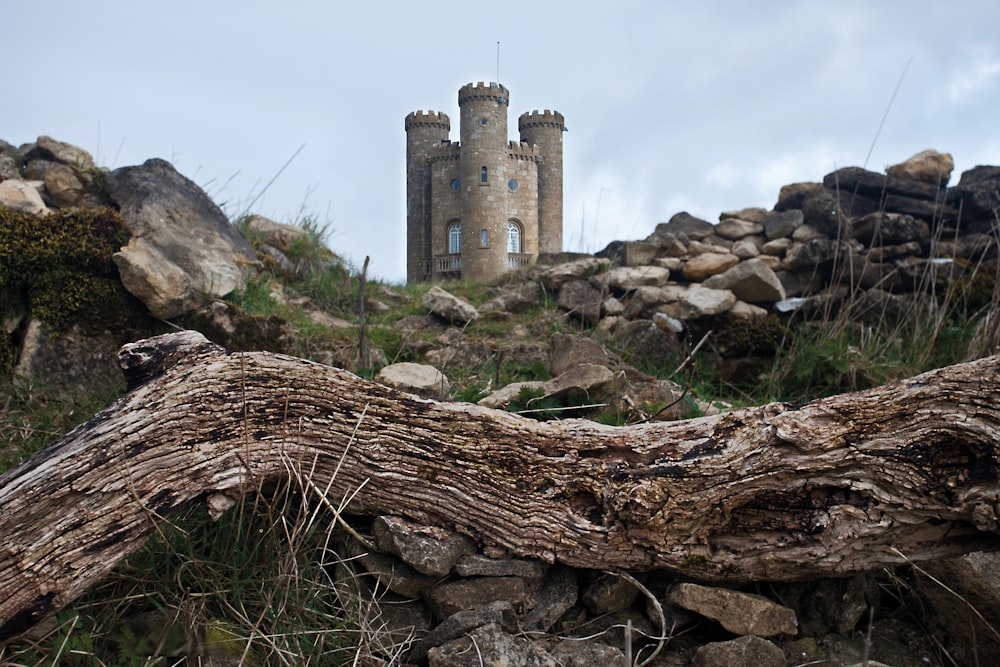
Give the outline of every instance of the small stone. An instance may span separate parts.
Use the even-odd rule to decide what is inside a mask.
[[[755,635],[759,637],[768,637],[782,634],[795,635],[798,631],[796,616],[793,610],[773,602],[762,596],[735,591],[723,588],[711,587],[688,583],[681,583],[674,587],[668,595],[669,602],[718,622],[728,631],[738,635]]]
[[[581,601],[588,610],[595,614],[602,614],[624,610],[633,604],[639,593],[638,589],[624,578],[608,574],[601,573],[592,581],[586,585],[581,595]]]
[[[463,325],[477,319],[479,314],[475,307],[463,299],[455,296],[435,285],[421,298],[421,305],[433,314],[457,324]]]
[[[586,324],[595,325],[600,318],[601,305],[603,298],[602,293],[585,280],[575,279],[565,283],[559,290],[557,305]]]
[[[682,294],[679,302],[681,319],[687,320],[719,314],[728,311],[736,302],[736,296],[728,290],[713,289],[699,286],[690,288]]]
[[[697,255],[689,259],[682,268],[682,274],[686,280],[699,283],[709,277],[723,272],[739,263],[741,259],[730,253],[709,252]]]
[[[941,187],[947,185],[954,167],[954,161],[951,154],[928,149],[920,152],[901,163],[888,167],[885,172],[892,177],[919,181]]]
[[[704,281],[703,286],[707,288],[729,290],[739,299],[752,303],[772,302],[784,299],[786,295],[783,286],[774,271],[763,261],[757,258],[753,258],[738,264],[721,274],[713,276]]]
[[[654,266],[646,266],[642,267],[618,267],[608,272],[607,283],[610,287],[625,291],[630,291],[644,285],[661,286],[666,284],[670,276],[670,271],[662,267]]]
[[[733,218],[721,221],[715,228],[715,233],[723,238],[736,241],[745,237],[764,233],[764,229],[763,225],[755,222]]]
[[[548,653],[534,645],[530,640],[505,633],[499,625],[491,623],[480,627],[462,637],[430,650],[427,657],[429,667],[477,667],[482,665],[514,667],[557,667],[557,663]]]
[[[409,362],[402,362],[383,367],[375,377],[375,381],[411,393],[440,400],[448,398],[450,392],[450,384],[446,376],[434,366]]]
[[[395,555],[419,572],[426,575],[441,577],[449,573],[458,559],[464,555],[475,553],[475,544],[468,537],[438,528],[419,525],[398,517],[380,516],[375,519],[372,529],[376,542],[380,550]]]
[[[575,570],[562,566],[555,566],[542,582],[541,587],[535,597],[533,607],[523,616],[523,625],[526,630],[546,632],[562,617],[564,613],[577,603],[578,595],[578,589]]]
[[[532,579],[539,579],[545,575],[548,566],[540,561],[527,559],[496,559],[478,554],[472,554],[461,557],[453,568],[454,573],[463,577],[481,576],[504,577],[513,576]]]
[[[520,607],[526,600],[526,589],[524,580],[519,577],[470,577],[438,584],[425,589],[423,596],[436,618],[445,619],[457,612],[476,608],[491,602],[504,601],[515,607]]]
[[[731,641],[709,643],[698,648],[691,663],[691,667],[782,667],[786,664],[784,652],[773,643],[755,636],[746,636]]]

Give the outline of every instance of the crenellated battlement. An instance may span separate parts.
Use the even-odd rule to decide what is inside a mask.
[[[435,162],[455,160],[459,160],[461,153],[461,146],[459,142],[443,142],[433,148],[428,159],[429,162]]]
[[[458,102],[460,106],[468,101],[479,100],[487,100],[491,99],[500,104],[509,105],[509,92],[503,85],[492,82],[489,83],[479,82],[477,83],[468,83],[459,90]]]
[[[526,142],[514,141],[509,141],[508,156],[513,159],[519,159],[536,160],[538,157],[538,152],[535,146],[531,145]]]
[[[565,122],[564,117],[560,112],[548,110],[541,111],[535,110],[521,114],[518,121],[519,130],[530,127],[549,127],[561,130],[565,130]]]
[[[450,119],[445,113],[436,111],[426,111],[420,110],[408,114],[405,119],[404,126],[406,131],[416,127],[432,127],[445,130],[450,132]]]

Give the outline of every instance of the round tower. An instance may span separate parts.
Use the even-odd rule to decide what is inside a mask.
[[[407,220],[407,282],[417,282],[430,280],[433,255],[431,221],[431,170],[429,160],[435,148],[448,140],[450,129],[450,120],[446,114],[432,111],[417,111],[406,115],[404,126],[406,133],[406,198]]]
[[[499,83],[480,83],[464,85],[459,92],[461,152],[460,159],[462,277],[466,279],[491,279],[507,271],[506,233],[507,225],[506,199],[508,154],[507,115],[510,93]]]
[[[566,129],[563,116],[560,112],[546,110],[542,112],[537,111],[521,114],[518,122],[521,141],[535,146],[541,158],[538,168],[538,251],[543,254],[549,253],[556,254],[562,252],[563,217],[563,133]]]

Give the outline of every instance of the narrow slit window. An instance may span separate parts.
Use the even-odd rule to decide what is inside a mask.
[[[484,165],[481,169],[481,184],[488,184],[488,168]]]
[[[483,248],[489,248],[489,237],[487,229],[482,229],[480,237],[480,246]]]

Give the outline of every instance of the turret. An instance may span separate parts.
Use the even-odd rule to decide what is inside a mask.
[[[563,181],[562,177],[563,157],[563,133],[566,129],[563,116],[560,112],[546,110],[542,112],[536,111],[520,115],[518,124],[521,141],[535,146],[541,158],[538,168],[538,223],[539,253],[562,253],[563,203]]]
[[[429,161],[433,150],[443,142],[447,142],[450,130],[450,121],[446,113],[417,111],[406,115],[404,126],[406,133],[406,195],[407,217],[407,282],[418,282],[430,279],[433,250],[431,246],[431,171]]]
[[[507,224],[506,197],[508,158],[507,113],[510,93],[499,83],[470,83],[460,89],[458,99],[460,110],[460,182],[462,202],[462,277],[468,279],[488,279],[499,275],[507,270],[506,235]]]

